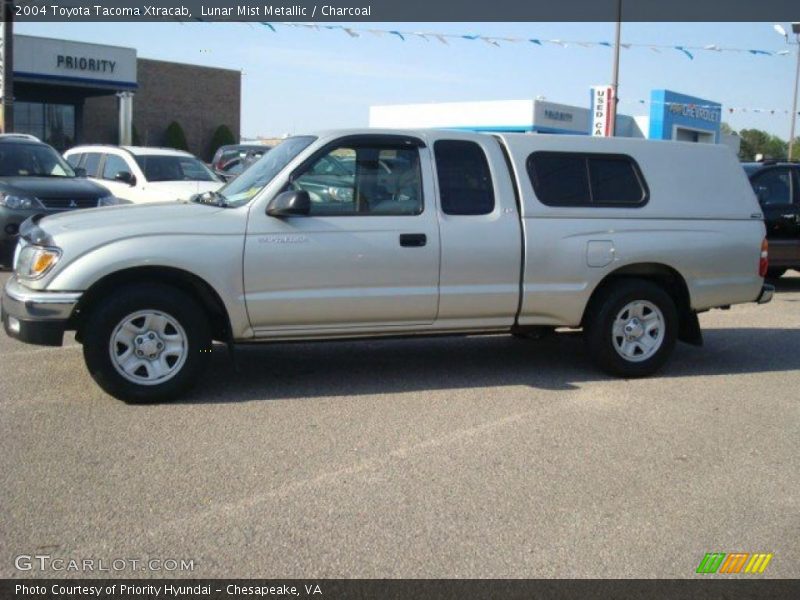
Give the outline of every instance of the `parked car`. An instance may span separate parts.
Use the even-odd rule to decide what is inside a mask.
[[[31,136],[5,135],[0,138],[0,264],[9,265],[11,255],[16,244],[19,225],[33,214],[51,214],[76,209],[111,205],[117,202],[108,189],[79,176],[53,148]]]
[[[222,170],[226,164],[237,158],[244,158],[249,151],[263,151],[271,147],[260,143],[246,143],[244,144],[233,144],[220,146],[215,153],[211,163],[211,168],[216,172]]]
[[[13,138],[20,139],[37,142],[40,142],[41,140],[35,136],[31,134],[23,133],[0,133],[0,139],[8,139]]]
[[[763,216],[744,172],[727,148],[709,145],[592,137],[512,134],[489,135],[449,131],[354,130],[288,138],[230,184],[191,203],[125,207],[29,220],[24,225],[13,277],[7,282],[1,302],[5,332],[22,341],[59,346],[65,330],[76,330],[90,375],[109,394],[130,401],[170,400],[185,392],[204,370],[213,339],[229,343],[413,335],[527,333],[555,327],[583,328],[589,355],[604,371],[627,378],[651,375],[666,362],[677,340],[699,345],[703,341],[697,313],[738,303],[771,301],[774,288],[763,282],[768,263]],[[334,157],[358,166],[335,187],[350,190],[347,198],[322,194],[318,203],[310,200],[319,166]],[[382,164],[397,165],[387,173]]]
[[[775,161],[760,162],[743,164],[764,213],[770,249],[770,262],[769,277],[779,278],[789,269],[800,270],[800,163]]]
[[[85,145],[75,147],[65,152],[64,156],[70,164],[84,170],[89,178],[108,187],[114,195],[134,203],[182,200],[187,200],[196,194],[216,190],[222,186],[222,181],[202,162],[187,152],[166,148],[123,146]]]
[[[215,170],[216,175],[224,182],[229,182],[236,178],[250,166],[259,160],[269,149],[265,146],[255,150],[247,150],[244,154],[240,154],[231,159],[220,168]]]

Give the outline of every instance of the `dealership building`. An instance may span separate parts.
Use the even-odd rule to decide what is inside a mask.
[[[402,128],[447,128],[477,131],[591,135],[594,110],[588,101],[586,106],[569,105],[538,99],[370,106],[369,121],[371,127]],[[722,107],[719,103],[663,89],[651,91],[648,114],[637,116],[618,114],[616,118],[616,136],[626,137],[710,143],[726,143],[738,149],[738,137],[720,134]]]
[[[13,67],[14,91],[13,131],[33,134],[62,151],[75,144],[94,143],[117,144],[123,142],[156,146],[164,144],[165,132],[170,123],[177,122],[184,131],[189,151],[203,158],[209,158],[212,135],[221,124],[227,126],[238,140],[240,130],[241,76],[240,71],[138,58],[136,49],[14,34],[13,47]]]

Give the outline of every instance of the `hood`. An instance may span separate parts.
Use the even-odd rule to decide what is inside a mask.
[[[83,233],[96,237],[118,237],[120,233],[124,233],[124,237],[170,232],[181,233],[189,232],[202,233],[206,226],[193,230],[196,218],[203,222],[223,210],[231,210],[212,206],[180,202],[159,202],[143,204],[128,204],[77,212],[73,211],[47,216],[39,222],[40,227],[56,239],[64,235]]]
[[[243,244],[249,209],[245,207],[237,208],[225,208],[193,203],[161,203],[133,204],[66,212],[42,217],[31,217],[19,227],[23,238],[38,244],[58,246],[62,252],[62,257],[54,270],[42,279],[29,283],[36,289],[43,289],[56,277],[76,261],[98,250],[111,247],[116,249],[105,255],[103,264],[118,262],[130,265],[172,264],[170,252],[164,253],[177,239],[191,247],[214,245],[214,239],[236,237]]]
[[[163,182],[148,182],[147,187],[147,193],[160,200],[168,201],[173,200],[187,200],[192,196],[196,194],[216,190],[222,187],[223,182],[215,181],[167,181]]]
[[[0,179],[0,191],[22,195],[48,199],[60,198],[77,199],[95,199],[105,196],[111,195],[108,189],[96,183],[84,178],[72,177],[40,177],[23,176],[19,177],[4,177]]]

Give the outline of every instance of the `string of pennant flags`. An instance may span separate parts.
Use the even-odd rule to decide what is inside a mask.
[[[752,107],[724,107],[719,104],[695,104],[690,105],[695,108],[706,109],[716,111],[723,113],[756,113],[774,115],[786,115],[791,114],[791,110],[787,109]],[[630,100],[619,99],[619,104],[624,105],[647,105],[651,101],[643,99]],[[682,108],[688,105],[686,103],[672,102],[668,101],[664,102],[659,101],[658,104],[676,108]]]
[[[278,27],[301,28],[319,31],[325,30],[342,32],[352,38],[358,38],[365,34],[380,37],[390,37],[403,42],[413,39],[429,42],[434,41],[447,45],[460,40],[482,42],[490,46],[499,47],[506,44],[527,44],[535,46],[555,46],[564,48],[574,46],[586,48],[601,47],[613,48],[613,41],[598,41],[550,39],[530,37],[502,37],[477,34],[459,34],[438,32],[372,28],[364,28],[314,23],[286,22],[260,22],[259,24],[277,34]],[[790,50],[771,50],[720,46],[716,44],[699,45],[680,45],[637,43],[619,43],[622,49],[643,48],[659,53],[666,51],[677,51],[690,60],[694,60],[696,55],[703,52],[738,53],[756,56],[787,56]]]

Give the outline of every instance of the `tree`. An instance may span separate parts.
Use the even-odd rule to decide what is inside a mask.
[[[212,137],[209,149],[209,156],[213,156],[219,147],[226,145],[237,144],[237,139],[227,125],[222,124],[217,127]]]
[[[744,129],[739,132],[741,142],[739,156],[742,160],[755,160],[756,156],[760,154],[765,158],[785,158],[787,154],[787,143],[778,137],[761,130],[755,129]]]
[[[183,129],[177,121],[172,121],[165,130],[164,141],[164,145],[167,147],[174,148],[180,150],[188,151],[188,146]]]
[[[792,151],[792,156],[788,157],[792,160],[800,160],[800,136],[794,138],[793,146]]]

